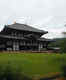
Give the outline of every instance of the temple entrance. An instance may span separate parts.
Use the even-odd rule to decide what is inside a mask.
[[[43,49],[43,45],[41,44],[39,44],[39,51]]]
[[[13,51],[15,51],[19,50],[19,42],[17,41],[18,42],[14,41],[13,44]]]

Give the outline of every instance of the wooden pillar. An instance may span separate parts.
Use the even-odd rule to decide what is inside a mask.
[[[48,49],[48,46],[49,42],[46,42],[46,49]]]
[[[19,50],[19,42],[17,41],[13,41],[13,49],[14,51]]]
[[[39,52],[43,47],[43,46],[40,42],[39,47]]]

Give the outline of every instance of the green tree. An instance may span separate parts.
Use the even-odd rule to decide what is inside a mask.
[[[61,41],[60,45],[61,51],[62,52],[66,53],[66,38],[65,38]]]

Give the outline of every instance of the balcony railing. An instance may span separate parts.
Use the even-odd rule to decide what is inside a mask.
[[[1,38],[13,39],[26,39],[23,37],[18,36],[20,37],[17,36],[7,35],[0,35]]]

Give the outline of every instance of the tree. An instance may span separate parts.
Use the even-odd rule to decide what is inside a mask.
[[[65,39],[66,37],[66,32],[62,32],[62,33],[64,37]]]
[[[62,52],[66,53],[66,38],[65,38],[61,41],[60,45],[61,49],[61,53]]]

